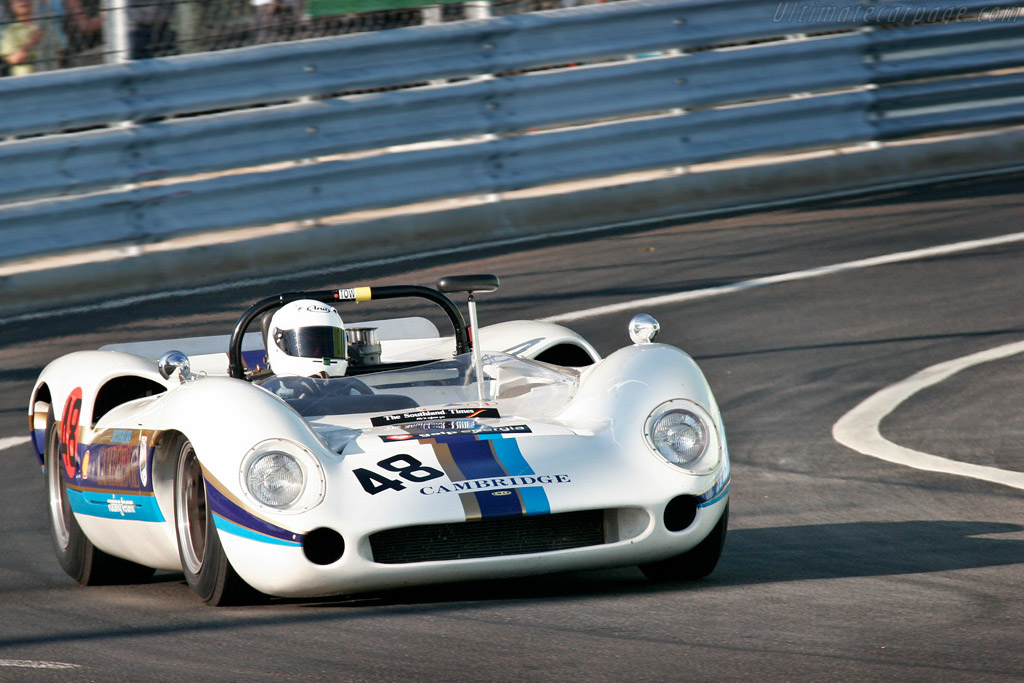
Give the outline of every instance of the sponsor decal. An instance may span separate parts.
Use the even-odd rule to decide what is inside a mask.
[[[338,299],[346,301],[353,301],[357,299],[357,296],[355,288],[343,288],[338,290],[337,295]]]
[[[491,495],[511,495],[516,488],[529,486],[571,483],[571,477],[565,473],[557,475],[537,475],[504,477],[453,482],[443,485],[421,487],[419,491],[421,495],[434,495],[446,493],[457,493],[487,489],[499,489],[487,492]]]
[[[138,490],[144,488],[141,471],[143,466],[141,462],[139,447],[131,445],[97,444],[93,443],[83,458],[82,477],[94,486],[110,488],[124,488]]]
[[[316,303],[318,304],[312,304],[306,307],[306,310],[312,312],[329,313],[335,310],[333,308],[324,304]]]
[[[500,414],[496,408],[486,408],[444,408],[429,410],[412,411],[379,416],[371,418],[371,425],[376,426],[383,426],[393,424],[418,423],[444,421],[460,419],[470,420],[476,418],[499,418]]]
[[[115,429],[111,434],[110,441],[113,444],[127,444],[131,442],[132,438],[132,430]]]
[[[135,501],[121,497],[121,498],[112,497],[106,501],[108,511],[112,513],[119,513],[121,517],[128,515],[134,515],[136,511],[136,505]]]
[[[470,420],[457,420],[449,422],[437,422],[408,425],[404,427],[406,433],[400,434],[384,435],[379,437],[385,442],[405,441],[411,439],[423,439],[470,434],[515,434],[532,433],[528,425],[518,425],[496,426],[486,425]]]

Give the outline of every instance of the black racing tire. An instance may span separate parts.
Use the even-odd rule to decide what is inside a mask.
[[[51,407],[48,415],[44,453],[44,460],[47,484],[50,531],[56,556],[61,566],[68,575],[80,584],[86,586],[146,583],[152,576],[155,569],[115,557],[95,547],[81,529],[72,511],[66,483],[67,478],[61,457],[60,426],[56,421]]]
[[[656,581],[692,581],[708,576],[715,568],[723,550],[728,524],[729,508],[727,503],[720,519],[707,537],[692,549],[679,555],[659,561],[640,565],[641,570],[647,578]]]
[[[207,497],[205,476],[194,448],[188,439],[180,437],[175,446],[177,455],[174,485],[174,507],[175,529],[180,560],[186,580],[200,599],[213,606],[242,605],[259,602],[262,595],[243,581],[232,567],[221,545]]]

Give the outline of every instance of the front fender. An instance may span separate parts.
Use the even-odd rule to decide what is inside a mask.
[[[724,447],[724,432],[718,407],[710,387],[698,366],[689,355],[675,347],[663,344],[642,344],[622,348],[583,372],[578,392],[558,420],[574,428],[595,432],[610,431],[610,437],[620,444],[634,444],[650,412],[664,401],[682,398],[696,402],[706,410],[716,423],[717,430]]]
[[[239,466],[242,459],[250,449],[262,441],[273,438],[287,439],[303,445],[318,457],[328,453],[327,448],[301,416],[272,394],[243,380],[221,377],[209,377],[183,383],[149,405],[143,414],[137,415],[137,421],[160,432],[178,432],[191,441],[205,470],[233,492],[238,492]]]

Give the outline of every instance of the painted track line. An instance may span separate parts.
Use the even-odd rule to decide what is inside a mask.
[[[0,438],[0,451],[26,444],[30,442],[30,437],[8,437],[4,438]]]
[[[78,669],[83,668],[81,665],[68,663],[30,660],[20,660],[0,659],[0,668],[20,668],[57,670]]]
[[[880,422],[901,404],[923,389],[942,382],[958,372],[979,364],[1009,357],[1024,352],[1024,342],[1016,342],[934,365],[918,372],[904,380],[878,391],[840,418],[832,428],[833,438],[841,444],[865,455],[916,469],[963,476],[1024,490],[1024,473],[956,461],[906,448],[893,443],[882,437],[879,430]]]
[[[716,287],[640,299],[560,314],[540,319],[546,322],[562,323],[627,311],[635,311],[640,308],[680,303],[754,289],[771,285],[808,279],[867,268],[930,258],[1024,241],[1024,231],[995,237],[961,242],[896,253],[758,278]]]

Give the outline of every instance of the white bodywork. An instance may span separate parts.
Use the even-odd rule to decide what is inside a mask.
[[[538,322],[512,322],[482,328],[486,403],[477,403],[473,372],[458,373],[457,363],[360,376],[379,402],[399,394],[419,407],[303,416],[269,389],[225,376],[227,339],[205,338],[121,345],[63,356],[46,367],[35,386],[29,408],[37,451],[42,455],[48,411],[61,423],[70,397],[81,395],[74,470],[74,517],[92,544],[109,554],[159,569],[178,570],[182,567],[174,525],[175,455],[168,446],[178,434],[192,441],[206,480],[227,502],[213,503],[220,543],[240,578],[261,592],[281,596],[329,595],[416,584],[645,563],[676,556],[696,546],[713,530],[728,502],[729,459],[720,413],[708,384],[692,359],[674,347],[649,343],[624,347],[602,360],[588,343],[566,328]],[[580,547],[481,557],[376,561],[370,538],[381,531],[441,524],[466,525],[508,518],[517,501],[522,519],[596,510],[602,540]],[[645,425],[654,408],[679,398],[696,405],[713,424],[709,447],[717,456],[708,471],[696,475],[666,461],[646,442]],[[281,511],[259,503],[244,483],[247,454],[266,440],[290,441],[306,453],[306,505]],[[378,321],[384,362],[451,357],[452,341],[415,319],[407,324]],[[560,369],[526,360],[560,344],[574,344],[598,362],[581,369]],[[336,531],[345,541],[340,559],[326,563],[311,561],[305,545],[320,528]],[[100,389],[124,376],[159,393],[110,407],[110,394],[97,404]],[[195,379],[162,378],[153,360],[173,348],[189,354]],[[663,520],[668,502],[681,496],[693,497],[697,513],[685,528],[670,532]],[[260,349],[259,335],[248,335],[244,349]],[[445,373],[466,382],[430,384]],[[106,411],[94,421],[97,406]]]

